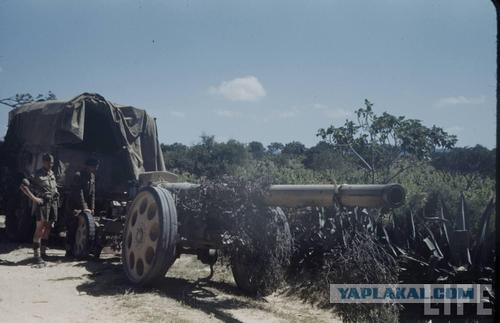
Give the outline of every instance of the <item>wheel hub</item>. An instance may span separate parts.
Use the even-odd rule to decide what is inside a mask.
[[[137,229],[136,236],[136,240],[138,244],[141,244],[144,240],[144,231],[142,227],[140,227]]]

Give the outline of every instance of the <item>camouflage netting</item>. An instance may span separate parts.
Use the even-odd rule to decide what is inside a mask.
[[[265,181],[249,181],[232,177],[225,177],[220,179],[202,182],[199,188],[193,190],[178,192],[177,201],[181,236],[206,231],[215,232],[222,240],[221,253],[228,259],[238,285],[249,293],[256,295],[267,295],[285,282],[289,283],[288,293],[302,295],[304,299],[329,308],[329,283],[397,283],[397,263],[385,250],[373,233],[374,225],[367,214],[358,210],[337,209],[325,210],[317,208],[286,209],[287,216],[290,220],[290,228],[284,213],[278,208],[265,207],[263,197],[270,183]],[[395,321],[398,316],[398,307],[388,305],[359,305],[339,304],[335,308],[345,321]],[[333,218],[337,218],[341,222],[332,223],[326,212],[336,212]],[[200,222],[210,228],[195,228]],[[182,229],[189,227],[189,232]],[[292,248],[292,237],[295,244]]]
[[[271,208],[263,205],[263,196],[270,183],[264,182],[249,182],[237,178],[225,177],[218,180],[202,182],[199,188],[178,193],[178,210],[181,236],[195,235],[199,232],[207,231],[216,234],[209,240],[222,242],[221,249],[222,257],[228,259],[236,281],[239,286],[250,294],[259,295],[265,295],[270,293],[283,283],[285,272],[288,266],[291,253],[291,238],[285,215],[279,208]],[[207,228],[196,228],[202,222]]]

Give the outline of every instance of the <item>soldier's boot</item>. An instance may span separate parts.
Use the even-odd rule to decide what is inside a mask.
[[[68,258],[73,258],[73,250],[72,245],[67,242],[66,241],[65,248],[65,257]]]
[[[40,243],[38,242],[33,242],[34,259],[36,264],[40,265],[44,265],[45,263],[41,256],[39,251],[40,247]]]
[[[40,249],[40,255],[42,259],[46,261],[48,257],[46,252],[47,250],[47,246],[48,240],[44,239],[41,240]]]

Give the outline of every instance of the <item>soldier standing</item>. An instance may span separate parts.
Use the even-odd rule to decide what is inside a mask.
[[[30,179],[24,178],[20,187],[21,191],[33,201],[34,205],[34,214],[36,218],[36,227],[33,239],[34,260],[39,264],[44,264],[43,258],[46,258],[46,246],[53,223],[57,221],[59,199],[59,195],[55,176],[52,170],[54,163],[54,157],[47,153],[42,156],[43,165],[42,168],[38,169]]]
[[[66,256],[70,258],[73,254],[72,249],[75,237],[75,233],[78,222],[76,216],[82,211],[94,214],[95,206],[95,174],[99,165],[99,161],[94,158],[89,158],[85,163],[85,169],[75,173],[71,189],[69,204],[69,212],[67,212],[66,221],[67,230],[66,245]]]

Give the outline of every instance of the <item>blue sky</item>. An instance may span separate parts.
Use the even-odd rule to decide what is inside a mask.
[[[236,139],[245,142],[257,140],[267,144],[274,141],[286,142],[297,140],[310,146],[318,141],[315,135],[318,128],[341,124],[366,98],[375,103],[375,109],[422,120],[425,125],[438,125],[457,135],[461,146],[481,144],[491,148],[495,146],[495,16],[491,1],[485,0],[273,1],[140,1],[0,0],[0,99],[21,92],[42,93],[51,90],[60,98],[69,99],[83,92],[98,92],[114,102],[133,105],[144,109],[157,118],[161,143],[196,143],[202,133],[213,135],[219,140]],[[8,110],[0,106],[0,135],[5,134]]]

